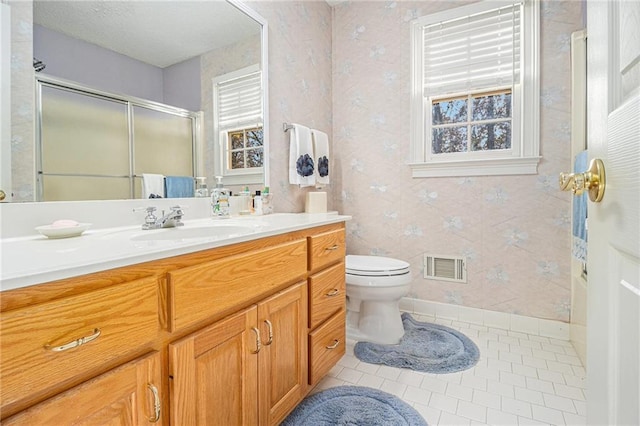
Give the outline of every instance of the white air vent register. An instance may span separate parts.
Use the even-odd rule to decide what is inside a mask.
[[[466,283],[467,282],[466,265],[466,257],[440,256],[440,255],[424,254],[424,278],[429,279]]]

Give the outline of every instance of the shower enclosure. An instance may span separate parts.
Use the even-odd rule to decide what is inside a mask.
[[[72,82],[40,75],[36,77],[36,103],[37,113],[36,136],[36,166],[37,200],[42,201],[60,201],[120,199],[140,198],[142,193],[142,173],[150,173],[175,176],[188,176],[195,177],[197,152],[199,147],[200,114],[139,98],[108,93],[79,85]]]

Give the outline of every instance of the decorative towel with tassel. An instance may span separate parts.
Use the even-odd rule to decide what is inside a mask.
[[[142,198],[146,199],[151,198],[161,198],[165,197],[165,185],[164,181],[165,179],[164,175],[158,174],[142,174]]]
[[[319,187],[330,184],[329,173],[329,166],[330,162],[329,149],[329,142],[327,134],[321,131],[315,129],[311,129],[312,138],[313,142],[314,158],[316,161],[316,186]]]
[[[289,173],[289,180],[290,184],[299,185],[303,187],[315,185],[315,166],[311,133],[310,128],[294,123],[289,131],[290,135],[290,150]]]
[[[194,197],[195,187],[195,181],[193,177],[183,176],[168,176],[165,178],[166,194],[166,198],[181,198]]]
[[[581,195],[577,195],[573,197],[572,242],[572,256],[583,262],[587,262],[587,191]],[[574,172],[579,173],[587,169],[588,156],[587,151],[583,151],[576,155],[574,165]]]

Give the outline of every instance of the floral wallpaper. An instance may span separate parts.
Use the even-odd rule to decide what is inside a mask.
[[[289,133],[285,133],[282,127],[283,123],[299,123],[322,131],[330,135],[332,130],[332,10],[325,1],[251,1],[246,3],[267,20],[269,29],[269,81],[270,145],[269,149],[270,175],[270,190],[272,194],[275,212],[300,212],[304,210],[304,199],[308,188],[303,189],[289,184],[288,175],[289,145]],[[325,188],[329,199],[339,183],[334,183]],[[339,182],[341,177],[337,173],[332,175],[333,182]],[[333,208],[330,200],[328,208]],[[336,149],[335,142],[332,148]]]
[[[568,322],[570,307],[570,196],[557,190],[557,174],[570,168],[570,33],[583,27],[582,3],[573,1],[541,1],[541,161],[538,175],[518,176],[412,179],[408,166],[410,89],[409,22],[419,16],[468,3],[448,1],[348,1],[331,8],[323,1],[256,1],[248,3],[269,22],[270,126],[270,179],[277,211],[303,211],[305,191],[287,183],[288,136],[280,130],[283,122],[296,122],[332,132],[331,184],[325,189],[329,194],[329,208],[354,216],[348,224],[348,253],[392,256],[411,262],[414,276],[410,297]],[[462,284],[423,279],[423,253],[467,256],[468,283]]]
[[[33,94],[35,89],[32,52],[33,52],[33,10],[31,1],[8,1],[11,8],[11,131],[11,141],[12,183],[15,201],[30,201],[34,199],[34,189],[35,179],[34,172],[35,156],[33,147],[34,133],[34,98]]]
[[[333,139],[335,168],[340,172],[334,193],[336,209],[354,217],[348,224],[348,253],[397,257],[411,263],[414,277],[409,297],[568,322],[570,309],[570,198],[557,189],[557,174],[570,168],[570,34],[582,27],[581,1],[553,1],[541,3],[541,161],[538,175],[412,179],[408,166],[410,129],[410,39],[409,22],[416,17],[460,5],[467,2],[431,1],[354,1],[335,6],[333,17]],[[468,282],[464,284],[423,279],[424,253],[439,255],[466,256]]]

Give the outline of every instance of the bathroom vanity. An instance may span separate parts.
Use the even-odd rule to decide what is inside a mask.
[[[0,392],[2,425],[67,424],[73,423],[195,425],[278,424],[345,353],[345,221],[350,217],[334,215],[299,215],[305,219],[275,215],[260,219],[263,227],[244,234],[239,231],[222,238],[196,239],[186,237],[174,244],[171,240],[174,230],[158,230],[146,235],[137,229],[83,236],[76,239],[89,247],[93,241],[107,241],[112,247],[125,240],[140,250],[153,259],[140,262],[142,254],[131,256],[125,265],[80,275],[69,265],[70,276],[46,282],[18,286],[0,293]],[[39,241],[52,247],[63,247],[65,241]]]

